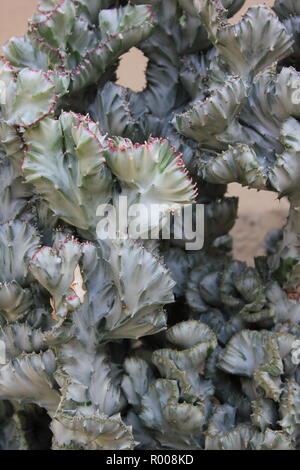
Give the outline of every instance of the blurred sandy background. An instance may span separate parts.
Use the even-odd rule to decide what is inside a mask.
[[[235,256],[239,259],[251,262],[253,257],[263,254],[264,252],[262,243],[266,233],[270,230],[277,228],[283,225],[286,217],[288,205],[285,200],[277,201],[274,194],[265,192],[259,192],[242,188],[237,184],[232,184],[229,188],[229,196],[238,196],[240,200],[239,207],[239,218],[232,232],[234,237],[234,246]],[[26,30],[27,20],[34,12],[39,0],[0,0],[0,44],[4,44],[12,35],[22,35]],[[144,76],[144,72],[146,65],[146,61],[141,52],[136,49],[124,56],[119,71],[119,83],[124,86],[127,86],[137,91],[143,88],[145,84]],[[240,13],[244,13],[249,6],[258,4],[263,2],[255,0],[248,0]],[[275,0],[266,0],[265,3],[271,6]]]

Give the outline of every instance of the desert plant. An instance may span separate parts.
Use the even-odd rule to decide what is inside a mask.
[[[252,7],[235,26],[227,21],[242,5],[244,0],[154,0],[150,1],[86,0],[41,0],[24,38],[13,38],[4,46],[0,70],[1,99],[0,316],[0,448],[7,449],[216,449],[291,449],[299,447],[300,354],[299,259],[299,139],[300,95],[298,39],[299,10],[296,0],[275,1],[274,12],[265,6]],[[283,232],[268,239],[268,257],[257,258],[255,269],[232,259],[230,232],[237,214],[237,199],[225,197],[227,183],[235,181],[252,188],[277,192],[280,197],[288,197],[291,204],[289,220]],[[150,240],[142,229],[139,240],[130,239],[131,218],[116,239],[104,240],[99,236],[99,206],[110,204],[121,215],[120,196],[126,196],[129,208],[138,203],[157,209],[150,230],[155,229],[171,214],[194,202],[205,205],[205,242],[202,250],[185,250],[185,240],[177,240],[172,230],[170,240]],[[146,88],[137,94],[116,84],[116,71],[120,55],[137,45],[149,59]]]

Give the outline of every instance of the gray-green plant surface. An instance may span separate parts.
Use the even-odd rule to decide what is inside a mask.
[[[4,48],[0,71],[1,98],[0,239],[0,449],[220,449],[298,449],[300,445],[300,188],[300,9],[298,0],[276,0],[273,10],[261,5],[254,7],[234,26],[227,20],[241,8],[244,0],[157,0],[147,1],[87,0],[42,0],[24,38],[12,38]],[[97,206],[115,202],[119,194],[148,205],[163,201],[169,211],[195,201],[205,204],[205,247],[199,251],[185,251],[184,240],[154,241],[123,239],[105,241],[97,240]],[[232,182],[273,192],[290,200],[290,215],[285,229],[268,238],[268,256],[257,259],[255,269],[232,259],[229,233],[237,215],[237,199],[225,197],[227,184]],[[135,45],[149,58],[146,88],[139,94],[115,84],[119,57]]]

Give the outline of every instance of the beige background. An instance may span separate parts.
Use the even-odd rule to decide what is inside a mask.
[[[0,0],[0,43],[2,44],[14,35],[22,35],[26,30],[27,21],[34,12],[38,4],[38,0]],[[241,12],[244,13],[249,6],[258,4],[260,3],[265,3],[272,6],[275,0],[266,0],[265,2],[261,2],[256,0],[247,0]]]
[[[239,220],[233,230],[235,255],[242,260],[251,261],[252,257],[263,253],[262,242],[267,231],[280,226],[284,223],[287,211],[287,201],[277,201],[274,194],[265,192],[258,192],[241,188],[238,184],[231,184],[228,192],[232,196],[239,196],[240,200]],[[0,44],[4,44],[12,35],[22,35],[26,31],[27,19],[31,17],[37,6],[39,0],[0,0]],[[135,90],[141,90],[145,84],[144,75],[144,70],[146,65],[146,61],[141,52],[136,49],[124,55],[119,71],[119,83]],[[249,6],[258,4],[263,2],[252,0],[248,0],[240,13],[245,12]],[[275,0],[268,0],[264,2],[271,6]],[[238,17],[232,20],[237,21]]]

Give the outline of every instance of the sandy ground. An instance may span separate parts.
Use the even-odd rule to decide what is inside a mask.
[[[235,257],[241,260],[252,262],[253,256],[257,256],[264,253],[263,244],[263,240],[267,232],[275,228],[278,228],[285,223],[288,207],[288,203],[283,200],[279,202],[272,193],[254,191],[245,189],[236,184],[232,184],[229,188],[229,195],[239,197],[239,218],[232,232],[234,239],[234,249]],[[0,44],[4,44],[13,35],[19,36],[25,33],[27,25],[27,19],[31,17],[37,6],[39,0],[0,0]],[[144,84],[144,71],[146,63],[145,59],[139,51],[135,50],[125,56],[119,71],[119,81],[122,85],[131,87],[136,90],[143,88]],[[248,0],[243,8],[242,13],[244,13],[250,5],[258,4],[263,2],[255,0]],[[267,0],[265,3],[272,5],[275,0]]]

